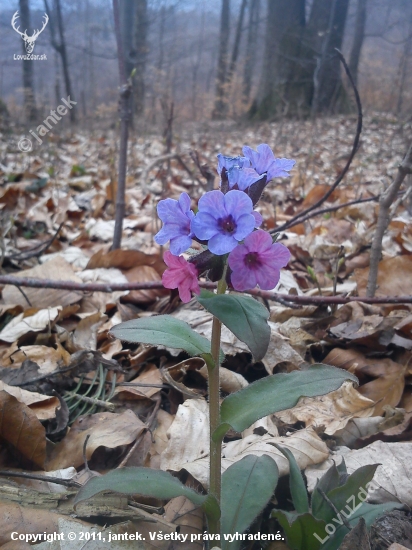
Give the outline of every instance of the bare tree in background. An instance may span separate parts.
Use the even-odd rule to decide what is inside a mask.
[[[228,84],[230,83],[236,68],[236,65],[238,60],[242,35],[244,17],[247,3],[247,0],[242,0],[239,13],[235,36],[232,53],[226,80],[227,80]]]
[[[355,32],[352,46],[348,65],[356,86],[358,82],[358,68],[363,44],[365,36],[365,31],[367,16],[367,0],[358,0],[355,24]]]
[[[141,116],[144,111],[145,81],[145,75],[147,55],[148,50],[147,43],[148,16],[147,13],[147,0],[136,0],[135,27],[135,36],[134,40],[136,52],[136,70],[134,80],[134,111],[137,116]]]
[[[212,118],[220,118],[225,114],[227,106],[227,100],[225,92],[225,86],[227,74],[228,49],[229,43],[230,15],[230,0],[222,0],[220,23],[220,33],[219,46],[218,61],[216,85],[216,91],[214,107]]]
[[[400,64],[399,71],[399,88],[397,104],[396,109],[397,114],[401,113],[403,105],[403,96],[407,77],[407,73],[408,65],[412,51],[412,8],[410,11],[409,18],[408,33],[405,41]]]
[[[30,121],[34,121],[36,118],[36,111],[34,87],[33,68],[33,62],[30,60],[23,60],[23,75],[24,101],[24,105],[25,117]],[[27,30],[31,28],[30,21],[30,13],[29,0],[19,0],[19,13],[21,25],[22,28]],[[23,55],[27,54],[24,41],[22,42]]]
[[[249,11],[249,19],[247,41],[245,56],[244,72],[243,79],[243,97],[245,102],[248,102],[250,97],[251,91],[253,74],[256,55],[257,38],[260,7],[260,0],[250,0]]]
[[[47,0],[44,0],[45,9],[49,19],[49,24],[51,36],[51,43],[53,47],[59,55],[61,60],[66,93],[67,96],[73,97],[73,93],[70,76],[66,46],[62,13],[60,0],[53,0],[53,14],[50,8]],[[71,123],[75,123],[76,119],[76,109],[70,109],[69,114]],[[57,32],[59,37],[57,40]]]

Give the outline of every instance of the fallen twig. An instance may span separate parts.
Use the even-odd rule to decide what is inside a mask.
[[[31,278],[8,275],[2,275],[0,278],[0,285],[10,284],[16,286],[39,288],[50,288],[88,292],[105,292],[110,293],[116,291],[159,289],[163,289],[164,287],[161,281],[155,281],[144,283],[136,282],[107,284],[105,283],[80,283],[68,281]],[[402,303],[412,303],[412,295],[398,296],[382,296],[373,298],[358,296],[313,296],[284,294],[256,289],[245,292],[248,294],[261,297],[267,300],[274,301],[279,301],[303,305],[319,305],[344,304],[355,301],[371,304]],[[200,286],[212,290],[216,288],[216,284],[214,283],[199,281]]]
[[[18,477],[28,479],[32,479],[40,481],[44,481],[68,487],[74,487],[79,488],[83,486],[74,480],[68,479],[56,478],[49,476],[39,474],[35,474],[23,472],[19,472],[4,470],[0,470],[0,476],[7,477]]]

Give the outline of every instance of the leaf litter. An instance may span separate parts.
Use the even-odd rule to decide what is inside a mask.
[[[123,343],[110,337],[109,329],[124,321],[167,313],[190,324],[200,335],[211,338],[211,316],[194,302],[183,306],[168,289],[148,289],[107,293],[3,285],[0,307],[0,376],[1,440],[0,469],[84,482],[92,475],[99,475],[125,465],[146,466],[172,471],[193,488],[207,488],[208,465],[207,382],[203,361],[189,358],[177,350]],[[173,159],[167,171],[152,164],[164,149],[160,141],[152,138],[131,139],[122,250],[109,252],[113,231],[113,201],[116,185],[111,163],[116,135],[109,133],[99,138],[79,135],[58,143],[53,159],[46,144],[36,156],[16,156],[2,142],[1,187],[2,273],[25,277],[82,282],[147,282],[160,280],[166,266],[153,237],[160,227],[155,215],[157,201],[166,196],[176,197],[183,191],[189,192],[194,206],[203,191],[201,176],[190,160],[190,151],[196,149],[202,161],[213,168],[217,150],[236,155],[244,144],[270,143],[278,154],[298,160],[289,183],[272,182],[258,208],[270,230],[319,200],[344,164],[340,151],[350,149],[353,124],[351,117],[333,117],[311,121],[285,121],[242,130],[231,124],[205,126],[202,130],[183,128],[176,150],[187,162],[190,173]],[[363,464],[382,463],[376,478],[382,489],[373,493],[373,503],[396,499],[410,505],[411,465],[406,458],[412,439],[412,313],[410,305],[372,306],[359,302],[335,308],[314,305],[291,307],[281,303],[269,302],[271,341],[266,358],[256,363],[245,345],[223,326],[222,348],[227,357],[222,370],[222,394],[228,394],[268,375],[307,368],[311,363],[322,362],[345,368],[360,379],[359,389],[348,383],[333,393],[317,398],[302,398],[294,408],[263,419],[241,434],[229,432],[223,447],[223,469],[248,454],[267,454],[276,460],[282,477],[288,475],[288,462],[273,444],[289,447],[312,487],[314,478],[343,456],[350,472]],[[364,296],[368,272],[368,254],[378,212],[376,201],[343,207],[286,230],[281,241],[290,248],[293,257],[281,277],[279,292],[310,296],[340,293]],[[361,147],[344,182],[335,190],[326,205],[331,207],[378,195],[392,180],[407,143],[412,123],[399,123],[384,115],[366,117]],[[183,496],[165,503],[113,496],[109,507],[96,499],[79,514],[83,528],[102,530],[107,517],[120,525],[123,518],[140,530],[203,532],[203,515]],[[75,488],[60,486],[59,499],[41,510],[30,502],[44,503],[51,482],[4,476],[0,477],[1,503],[13,520],[0,527],[2,545],[9,540],[11,530],[52,533],[69,524]],[[411,294],[412,223],[409,202],[401,201],[385,235],[376,295]],[[163,548],[165,543],[147,541],[141,548]],[[29,493],[17,497],[16,486]]]

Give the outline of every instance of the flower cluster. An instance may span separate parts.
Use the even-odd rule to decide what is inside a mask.
[[[283,158],[276,158],[267,144],[260,144],[255,151],[246,145],[243,149],[244,156],[230,157],[218,154],[218,173],[221,179],[220,190],[209,191],[199,199],[197,215],[190,208],[191,200],[187,193],[182,193],[179,200],[168,199],[160,201],[158,205],[158,214],[163,223],[163,227],[154,238],[157,243],[163,245],[170,241],[170,251],[165,252],[164,259],[168,268],[163,275],[162,280],[165,288],[177,288],[182,302],[188,302],[191,298],[191,292],[199,294],[198,274],[216,268],[216,257],[224,257],[228,254],[227,262],[230,269],[230,282],[234,289],[241,291],[252,289],[257,285],[264,290],[272,289],[279,283],[280,269],[289,262],[290,253],[284,245],[273,242],[270,234],[259,228],[263,220],[259,213],[253,210],[266,184],[275,177],[287,177],[296,161]],[[208,250],[193,257],[188,262],[181,256],[191,245],[193,239],[207,246]]]

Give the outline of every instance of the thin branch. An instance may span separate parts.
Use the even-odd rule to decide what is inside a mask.
[[[358,149],[360,137],[362,130],[362,120],[363,122],[362,106],[359,94],[347,64],[341,52],[337,49],[335,49],[339,58],[343,65],[346,73],[354,91],[358,115],[356,132],[350,155],[345,166],[333,184],[321,199],[316,203],[297,215],[289,221],[271,231],[271,233],[274,233],[285,230],[294,225],[301,222],[301,218],[305,217],[310,212],[317,209],[320,206],[328,199],[344,178],[349,169],[355,155]]]
[[[396,178],[388,188],[381,196],[380,201],[380,205],[377,224],[372,243],[370,258],[370,267],[366,293],[368,297],[373,297],[377,288],[378,268],[382,252],[382,240],[389,223],[390,213],[390,208],[393,203],[404,180],[407,175],[412,173],[412,143],[403,160],[399,166]]]
[[[40,481],[44,481],[68,487],[74,487],[79,488],[83,486],[73,480],[68,479],[56,478],[44,475],[39,474],[35,474],[23,472],[19,472],[4,470],[0,470],[0,476],[7,477],[18,477],[28,479],[32,479]]]
[[[106,283],[79,283],[71,281],[67,281],[18,277],[9,275],[0,276],[0,285],[11,284],[9,285],[37,288],[50,288],[88,292],[104,292],[111,293],[116,291],[165,289],[161,281],[156,281],[141,283],[137,282],[105,284]],[[355,301],[371,304],[385,304],[389,303],[404,304],[412,303],[412,295],[390,296],[383,296],[371,298],[356,296],[318,296],[294,295],[284,294],[256,289],[245,292],[248,294],[260,297],[270,301],[278,301],[303,305],[319,305],[344,304]],[[199,281],[199,285],[204,288],[211,289],[216,289],[216,283]],[[48,374],[44,376],[45,379],[53,375]]]

